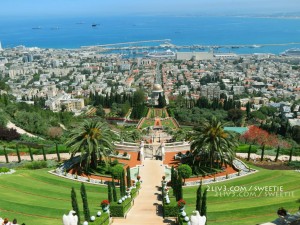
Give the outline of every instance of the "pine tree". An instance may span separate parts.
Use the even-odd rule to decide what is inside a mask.
[[[78,225],[80,224],[80,217],[78,204],[75,189],[74,191],[74,187],[72,187],[71,194],[72,208],[76,213],[76,214],[78,217]]]
[[[196,209],[199,213],[200,214],[201,214],[201,210],[202,196],[202,184],[200,184],[197,190],[196,203]]]
[[[90,210],[89,210],[87,198],[86,191],[84,184],[83,182],[81,185],[81,195],[83,204],[83,208],[84,216],[85,220],[88,221],[90,220]]]
[[[111,188],[112,190],[111,186],[111,182],[108,182],[108,198],[109,202],[112,202],[112,197],[113,199],[112,195],[112,191]]]
[[[204,191],[202,198],[201,210],[201,214],[200,215],[202,216],[206,216],[207,218],[207,203],[206,205],[207,197],[207,187]]]
[[[130,188],[131,186],[131,178],[130,169],[129,165],[126,169],[127,173],[127,187]]]
[[[117,202],[117,194],[114,179],[112,182],[113,196],[113,201],[116,202]]]

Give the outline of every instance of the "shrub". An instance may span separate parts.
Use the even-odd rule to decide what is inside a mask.
[[[124,152],[123,155],[125,157],[129,154],[126,152]]]
[[[111,166],[115,166],[115,165],[119,164],[119,161],[116,159],[111,162]]]
[[[33,170],[38,169],[47,168],[47,162],[45,161],[32,161],[34,162],[29,162],[24,165],[25,168]]]
[[[0,140],[10,141],[15,140],[20,138],[20,134],[14,129],[13,128],[9,129],[8,129],[4,127],[0,127]]]
[[[136,197],[138,193],[138,189],[136,188],[132,188],[131,191],[131,197],[134,198]]]
[[[289,166],[295,169],[300,169],[300,161],[292,161],[288,163],[288,167]]]
[[[171,197],[170,198],[170,204],[167,205],[165,201],[165,200],[164,198],[163,205],[163,216],[166,217],[176,217],[178,213],[178,208],[175,198]]]
[[[179,214],[178,215],[178,224],[180,225],[184,225],[189,223],[183,219],[185,218],[183,217]]]
[[[189,178],[192,174],[192,170],[190,166],[186,164],[183,164],[178,167],[178,172],[184,180],[184,184],[185,183],[185,179]]]
[[[122,176],[124,170],[123,165],[119,164],[111,168],[111,173],[113,178],[116,179],[120,180]]]
[[[93,224],[102,225],[109,225],[110,222],[109,217],[109,213],[102,213],[100,217],[96,217],[96,219]]]
[[[131,206],[132,202],[130,198],[128,198],[120,204],[116,203],[117,202],[112,202],[110,206],[110,213],[112,217],[124,217]]]
[[[10,171],[10,169],[6,167],[2,167],[1,169],[0,167],[0,173],[6,173]]]

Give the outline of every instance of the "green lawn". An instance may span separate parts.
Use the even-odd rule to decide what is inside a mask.
[[[300,173],[293,171],[267,170],[261,169],[258,173],[234,180],[224,182],[217,184],[210,185],[210,192],[208,192],[207,204],[208,220],[208,225],[215,225],[219,224],[226,225],[251,225],[274,220],[276,217],[276,212],[279,207],[283,207],[294,213],[298,208],[300,204],[296,202],[300,197]],[[184,198],[187,202],[186,210],[189,216],[194,209],[195,209],[196,187],[192,187],[188,188],[184,188]],[[269,187],[270,186],[282,187],[285,196],[269,196],[275,193],[274,191],[253,190],[257,188]],[[236,191],[224,191],[225,187],[227,190],[232,187],[236,187]],[[242,188],[247,188],[247,191],[242,191]],[[225,192],[228,196],[223,196]]]
[[[42,169],[40,170],[17,170],[17,172],[11,175],[4,175],[0,176],[0,191],[1,195],[0,214],[1,217],[7,217],[10,219],[17,218],[19,223],[24,223],[32,225],[37,225],[41,224],[45,225],[62,224],[62,215],[67,214],[71,208],[71,200],[70,196],[71,188],[74,187],[75,189],[80,210],[82,210],[82,204],[80,192],[81,183],[62,178],[57,177],[48,173],[48,169]],[[100,203],[103,199],[107,199],[107,188],[103,186],[100,186],[85,184],[88,198],[89,207],[92,215],[96,215],[96,212],[101,210]],[[83,218],[83,213],[81,213],[81,217]]]
[[[176,129],[177,128],[175,124],[173,122],[171,118],[167,119],[161,121],[163,126],[168,127],[170,127],[172,129]]]

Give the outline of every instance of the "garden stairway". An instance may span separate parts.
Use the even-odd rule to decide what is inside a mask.
[[[164,220],[162,216],[162,211],[160,197],[160,192],[158,188],[161,184],[162,177],[164,174],[164,167],[161,161],[157,160],[146,159],[143,164],[145,165],[139,168],[140,174],[142,182],[141,188],[137,197],[134,201],[134,204],[131,209],[127,215],[126,219],[122,218],[114,218],[112,225],[122,225],[126,224],[131,225],[160,225],[175,224],[174,221],[168,220]]]

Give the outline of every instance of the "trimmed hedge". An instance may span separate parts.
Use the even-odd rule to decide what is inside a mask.
[[[110,215],[113,217],[124,217],[131,206],[132,204],[132,200],[131,198],[127,198],[125,201],[120,204],[119,204],[116,202],[112,202],[110,205]]]
[[[140,189],[141,183],[138,181],[136,184],[136,188],[139,189]]]
[[[109,218],[110,218],[108,213],[105,213],[103,211],[100,217],[96,217],[95,221],[94,222],[95,224],[100,225],[109,225],[110,221]]]
[[[164,197],[163,201],[163,217],[177,217],[179,209],[178,208],[176,200],[174,197],[169,197],[170,199],[170,204],[166,204],[165,199]]]
[[[138,190],[140,189],[136,188],[132,188],[131,191],[131,196],[132,198],[136,198],[137,194],[138,196]]]
[[[178,225],[185,225],[189,223],[185,221],[184,218],[185,217],[182,217],[179,213],[177,219],[178,217]]]

